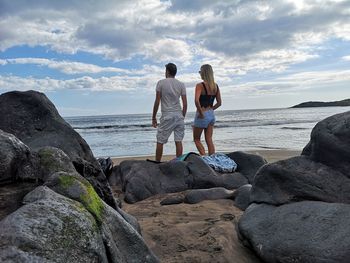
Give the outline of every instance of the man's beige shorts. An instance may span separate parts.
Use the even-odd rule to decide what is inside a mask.
[[[182,141],[184,137],[184,118],[182,114],[169,114],[162,116],[160,119],[160,123],[158,127],[157,134],[157,142],[163,144],[167,143],[168,139],[173,131],[174,133],[174,141],[177,142]]]

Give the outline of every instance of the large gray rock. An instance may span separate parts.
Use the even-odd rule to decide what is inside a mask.
[[[0,220],[1,220],[5,217],[13,212],[23,205],[22,201],[25,195],[34,189],[38,186],[38,184],[34,182],[16,182],[4,185],[0,185]]]
[[[94,157],[89,147],[83,138],[61,117],[52,103],[44,94],[34,91],[19,92],[18,90],[0,95],[0,110],[1,114],[0,121],[0,129],[13,134],[33,150],[38,150],[43,147],[50,146],[58,148],[62,150],[69,156],[78,172],[86,178],[93,186],[100,197],[113,207],[117,206],[110,189],[108,182],[97,161]]]
[[[26,204],[8,216],[0,222],[0,262],[108,262],[105,247],[97,224],[93,216],[79,203],[56,193],[46,187],[41,186],[28,194],[23,200]]]
[[[227,155],[236,162],[237,166],[237,168],[236,172],[238,172],[242,174],[248,178],[248,182],[251,184],[253,183],[254,177],[256,173],[260,168],[261,167],[267,163],[267,161],[262,157],[260,155],[252,154],[240,151],[236,151],[228,154]]]
[[[75,173],[56,172],[58,173],[53,174],[45,184],[58,193],[80,202],[94,217],[101,229],[102,236],[106,247],[107,254],[111,255],[112,259],[112,262],[157,262],[157,258],[153,254],[146,245],[139,233],[140,227],[136,219],[126,213],[118,208],[118,211],[113,209],[101,200],[94,190],[90,183],[80,175]]]
[[[263,166],[257,173],[252,184],[250,198],[252,203],[247,209],[239,222],[239,231],[244,244],[251,246],[260,257],[266,262],[349,262],[350,254],[350,171],[350,112],[332,116],[318,123],[312,131],[310,143],[303,150],[303,155]]]
[[[252,187],[250,184],[246,184],[237,189],[234,194],[234,200],[235,206],[239,208],[244,211],[249,205],[251,201],[251,191]]]
[[[29,149],[30,148],[13,135],[0,130],[0,220],[17,209],[22,205],[22,200],[24,196],[35,188],[38,184],[42,183],[43,178],[40,169],[40,164],[39,157]]]
[[[72,199],[78,201],[83,204],[88,211],[93,215],[98,222],[103,222],[102,214],[105,205],[99,197],[89,182],[79,174],[76,172],[57,172],[52,174],[45,183],[46,186],[48,186],[56,192]],[[117,212],[130,224],[140,233],[140,227],[136,219],[122,210],[117,206]]]
[[[209,200],[226,199],[233,198],[234,191],[221,187],[214,187],[216,188],[204,189],[197,189],[188,191],[185,195],[184,201],[185,203],[194,204],[198,203],[205,200]]]
[[[47,146],[38,150],[38,155],[40,159],[40,164],[42,176],[44,180],[44,181],[48,180],[51,175],[57,172],[62,172],[75,173],[76,171],[69,157],[60,149],[53,147]]]
[[[309,156],[312,160],[326,164],[341,172],[350,178],[350,111],[334,115],[321,121],[313,128],[310,141],[301,154],[303,155]]]
[[[102,215],[103,221],[102,219],[101,229],[107,252],[110,256],[112,262],[118,263],[119,262],[142,263],[155,263],[160,261],[147,246],[141,236],[117,211],[106,205],[105,204]]]
[[[13,135],[0,130],[0,184],[17,181],[18,180],[31,180],[33,181],[42,180],[39,168],[39,159],[36,155],[32,153],[28,146],[21,141]]]
[[[212,169],[198,156],[194,155],[190,155],[190,157],[185,161],[161,163],[160,164],[147,161],[136,161],[130,160],[122,162],[114,175],[113,182],[121,182],[125,196],[125,201],[129,203],[134,203],[154,195],[158,194],[179,192],[191,189],[204,189],[216,187],[223,187],[229,189],[234,189],[248,182],[246,178],[239,173],[225,174],[221,174],[217,173]]]
[[[256,176],[252,187],[251,196],[251,202],[264,203],[277,205],[305,200],[316,200],[328,202],[345,203],[350,203],[350,179],[340,172],[333,169],[321,163],[315,162],[304,156],[299,156],[289,159],[280,161],[266,165],[260,169]]]
[[[40,186],[28,194],[24,199],[25,205],[3,219],[0,223],[0,257],[1,261],[30,262],[37,260],[41,262],[126,262],[158,262],[157,258],[147,246],[135,227],[128,223],[123,216],[127,215],[125,212],[121,214],[101,200],[88,181],[78,174],[68,174],[64,172],[59,172],[52,175],[46,183],[47,186]],[[56,191],[53,191],[48,187],[52,187]]]
[[[243,243],[250,246],[265,262],[273,263],[282,262],[316,262],[339,263],[345,263],[349,262],[350,256],[350,204],[327,203],[312,201],[304,201],[276,207],[264,204],[249,206],[239,221],[238,229]]]

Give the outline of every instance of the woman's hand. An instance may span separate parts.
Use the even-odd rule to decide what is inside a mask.
[[[204,119],[204,115],[203,112],[199,112],[198,114],[198,118],[203,119]]]

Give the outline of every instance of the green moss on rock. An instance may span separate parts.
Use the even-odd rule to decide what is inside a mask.
[[[102,201],[92,186],[88,181],[83,178],[78,178],[72,174],[62,174],[58,177],[59,181],[59,185],[63,191],[62,193],[68,197],[80,202],[94,217],[100,223],[102,219],[102,214],[104,206]],[[72,195],[73,191],[78,194]]]
[[[62,170],[63,166],[62,168],[61,166],[54,157],[55,153],[52,149],[48,148],[44,148],[40,150],[39,151],[38,153],[40,157],[40,164],[44,167],[50,171],[58,171]]]
[[[104,208],[103,203],[101,199],[97,194],[94,189],[90,184],[89,184],[85,186],[86,192],[87,193],[82,193],[80,196],[82,202],[85,206],[88,211],[93,214],[98,222],[101,222],[102,218],[103,206]]]
[[[61,186],[66,189],[67,188],[73,185],[76,180],[77,182],[77,179],[70,175],[62,175],[60,176],[59,177],[59,181]]]

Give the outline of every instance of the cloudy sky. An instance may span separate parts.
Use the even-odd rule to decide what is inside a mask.
[[[140,113],[151,113],[154,100],[156,82],[164,76],[164,65],[168,62],[175,62],[178,66],[178,78],[186,83],[190,110],[194,110],[193,96],[195,83],[200,81],[198,71],[201,64],[209,63],[213,66],[216,80],[223,94],[223,109],[246,109],[288,107],[301,102],[311,100],[329,101],[350,98],[350,0],[259,0],[228,0],[224,1],[204,0],[139,0],[135,1],[119,0],[63,0],[59,1],[41,0],[0,0],[0,93],[15,90],[36,90],[44,93],[54,102],[62,116]]]

